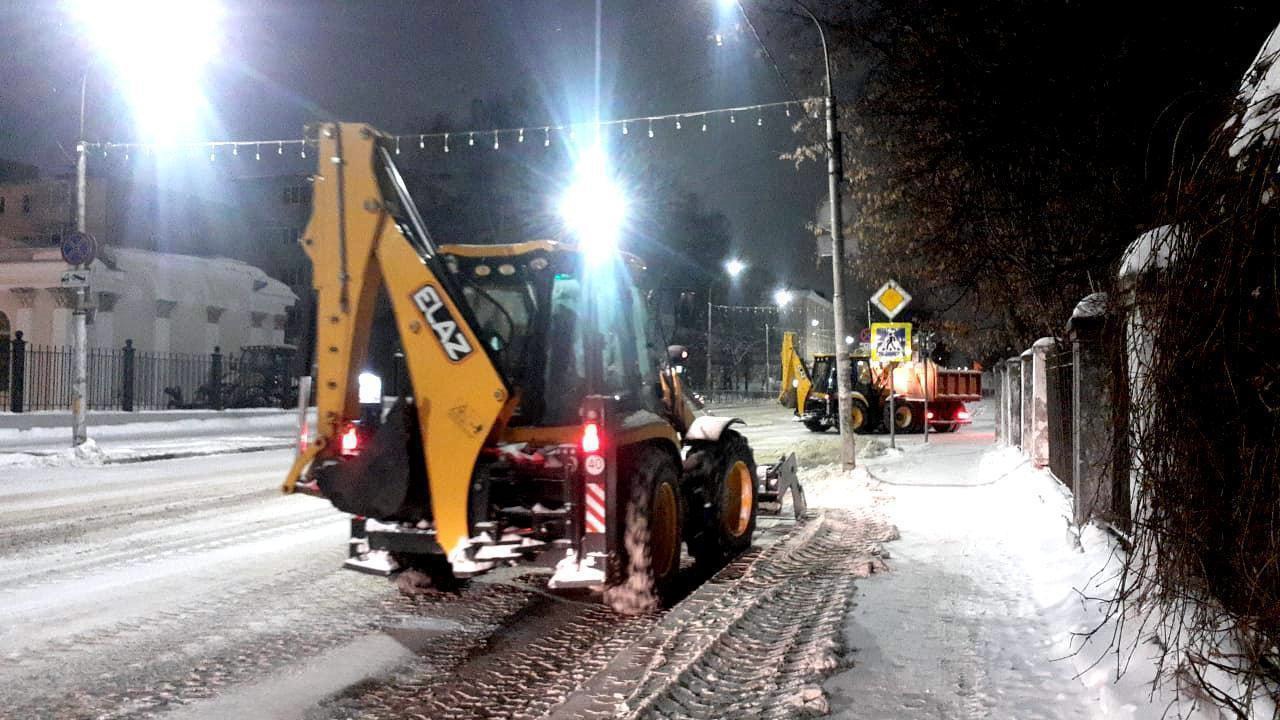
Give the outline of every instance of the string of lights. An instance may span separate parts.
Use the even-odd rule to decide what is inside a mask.
[[[766,312],[771,313],[776,313],[780,309],[775,305],[766,305],[762,306],[748,305],[733,305],[711,304],[710,307],[714,309],[758,313]]]
[[[387,136],[396,155],[404,149],[427,150],[429,145],[446,153],[460,146],[471,148],[482,146],[497,150],[506,142],[519,145],[539,142],[549,148],[557,137],[573,139],[588,131],[617,130],[621,135],[642,134],[652,139],[659,133],[683,131],[708,132],[713,119],[727,117],[729,124],[753,124],[763,128],[767,112],[781,110],[785,119],[797,114],[812,114],[820,106],[822,98],[811,97],[803,99],[588,122],[391,135]],[[305,159],[309,149],[314,147],[315,140],[302,138],[261,140],[229,140],[174,143],[97,141],[85,143],[85,150],[99,152],[103,158],[118,156],[127,159],[134,154],[207,151],[210,163],[225,155],[235,157],[252,155],[255,160],[288,155]]]

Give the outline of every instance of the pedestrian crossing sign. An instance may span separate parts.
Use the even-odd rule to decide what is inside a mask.
[[[911,341],[912,323],[872,323],[871,328],[871,354],[873,362],[880,362],[910,360],[911,356]]]
[[[871,296],[871,301],[889,320],[893,320],[910,302],[912,297],[903,287],[893,280],[889,280]]]

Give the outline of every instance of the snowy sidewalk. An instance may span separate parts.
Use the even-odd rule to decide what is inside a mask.
[[[247,410],[237,411],[111,413],[109,417],[89,414],[89,443],[75,450],[70,449],[69,417],[64,413],[21,416],[5,415],[0,426],[0,467],[79,465],[89,465],[200,456],[232,452],[244,452],[292,447],[296,433],[297,412],[283,410]]]
[[[994,446],[988,420],[958,433],[931,437],[927,447],[917,435],[894,453],[875,448],[876,438],[859,438],[866,453],[852,477],[827,464],[801,471],[812,507],[875,508],[897,526],[901,538],[884,546],[888,571],[861,580],[843,632],[850,666],[826,680],[832,717],[853,720],[904,720],[949,718],[1150,719],[1163,717],[1171,698],[1163,691],[1153,700],[1149,684],[1155,671],[1143,647],[1134,655],[1127,674],[1115,683],[1115,655],[1105,657],[1105,640],[1093,642],[1082,651],[1079,633],[1096,627],[1103,619],[1101,603],[1083,600],[1079,591],[1096,597],[1108,594],[1116,571],[1113,540],[1093,526],[1079,533],[1071,521],[1069,492],[1045,471],[1031,467],[1017,451]],[[1199,718],[1219,717],[1201,710],[1185,716]]]

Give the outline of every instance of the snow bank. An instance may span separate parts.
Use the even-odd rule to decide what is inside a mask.
[[[1151,619],[1129,612],[1122,618],[1108,616],[1109,599],[1115,597],[1126,554],[1113,535],[1093,523],[1080,528],[1072,523],[1072,502],[1069,490],[1043,470],[1029,466],[1015,449],[1005,448],[989,452],[982,460],[982,471],[1000,478],[993,487],[1006,506],[1003,516],[1009,518],[1009,548],[1022,558],[1022,571],[1032,575],[1031,595],[1049,626],[1056,629],[1052,638],[1055,654],[1071,662],[1080,682],[1098,697],[1098,718],[1213,720],[1225,717],[1216,707],[1194,698],[1180,697],[1171,685],[1153,686],[1158,672],[1159,650],[1153,643]],[[1274,709],[1258,707],[1256,717],[1272,717]],[[1110,646],[1118,635],[1122,640],[1119,654]],[[1134,637],[1145,627],[1141,637]]]

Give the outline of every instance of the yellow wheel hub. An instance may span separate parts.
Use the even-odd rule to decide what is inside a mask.
[[[725,505],[722,517],[723,530],[731,537],[736,538],[745,534],[749,527],[753,506],[754,483],[748,466],[743,461],[737,461],[730,469],[725,480]]]
[[[862,409],[859,405],[854,404],[850,411],[850,416],[851,428],[855,431],[859,430],[862,428],[865,421],[865,416]]]
[[[906,429],[911,425],[912,419],[912,412],[910,408],[904,407],[899,407],[895,409],[895,421],[898,429]]]
[[[678,532],[677,504],[672,486],[668,483],[660,483],[656,489],[651,520],[651,540],[653,571],[656,577],[662,577],[671,572],[675,563],[679,541]]]

